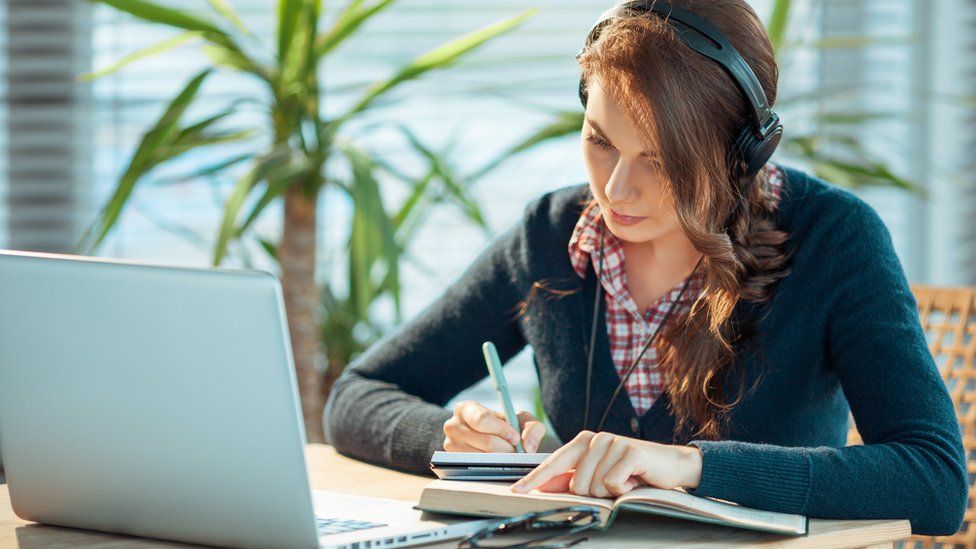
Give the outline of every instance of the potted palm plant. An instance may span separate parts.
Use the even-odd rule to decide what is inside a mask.
[[[208,0],[209,13],[192,13],[144,0],[93,0],[146,21],[171,27],[179,32],[167,40],[126,56],[113,65],[90,76],[95,77],[120,69],[132,62],[196,40],[210,65],[191,78],[143,135],[110,196],[78,247],[87,252],[95,252],[115,225],[139,183],[149,180],[156,168],[203,147],[247,140],[258,143],[250,152],[202,169],[199,174],[230,174],[243,163],[248,165],[227,196],[213,247],[212,264],[221,264],[233,242],[252,237],[256,220],[273,204],[280,204],[284,211],[280,240],[261,243],[278,261],[308,440],[322,441],[322,411],[327,388],[321,367],[317,366],[324,326],[333,334],[336,326],[355,324],[369,315],[369,305],[381,295],[391,294],[399,304],[398,263],[418,215],[433,203],[451,201],[461,205],[472,220],[483,222],[462,181],[445,172],[443,160],[435,155],[428,157],[434,169],[428,177],[411,182],[410,198],[391,215],[384,206],[374,173],[378,163],[367,151],[342,135],[344,127],[380,104],[391,91],[430,72],[445,69],[485,43],[518,27],[537,11],[530,10],[454,39],[421,55],[367,87],[349,109],[331,118],[324,117],[322,106],[326,99],[320,85],[323,61],[366,22],[389,8],[394,0],[350,0],[331,22],[323,26],[322,0],[278,0],[275,43],[267,47],[259,43],[227,0]],[[320,198],[327,187],[347,193],[354,205],[350,245],[350,279],[348,299],[340,300],[325,286],[325,322],[318,320],[322,302],[316,272]],[[267,115],[261,125],[226,129],[241,109],[239,101],[195,121],[184,120],[205,82],[223,72],[241,73],[258,81],[267,93],[259,100]],[[353,169],[349,180],[327,176],[326,163],[337,156],[348,160]]]

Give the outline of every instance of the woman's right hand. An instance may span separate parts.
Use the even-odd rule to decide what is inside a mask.
[[[444,447],[445,451],[468,452],[515,452],[515,445],[521,440],[526,453],[536,452],[546,431],[545,425],[526,410],[517,413],[521,429],[521,434],[509,424],[502,413],[490,409],[477,402],[468,400],[460,402],[455,406],[453,416],[444,423],[443,429],[445,436]]]

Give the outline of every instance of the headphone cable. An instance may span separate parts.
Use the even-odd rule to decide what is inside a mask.
[[[666,314],[653,333],[644,345],[637,357],[631,364],[624,376],[618,384],[604,410],[596,430],[598,432],[602,429],[611,408],[617,397],[647,350],[671,315],[699,267],[704,259],[704,254],[699,259],[691,273],[685,281],[675,301],[670,305]],[[585,391],[584,430],[588,427],[589,405],[590,401],[592,378],[593,361],[599,305],[602,292],[601,274],[597,273],[597,291],[594,303],[594,309],[587,363],[587,377]],[[601,218],[600,231],[599,260],[599,270],[602,274],[604,255],[603,251],[605,224]]]
[[[597,432],[601,431],[607,418],[612,405],[618,396],[620,392],[639,363],[644,354],[656,337],[661,328],[665,325],[672,312],[680,302],[681,297],[691,280],[692,276],[700,265],[702,258],[701,257],[692,273],[685,282],[675,301],[670,305],[666,314],[653,333],[644,345],[637,357],[631,364],[623,378],[617,386],[604,410],[597,428]]]

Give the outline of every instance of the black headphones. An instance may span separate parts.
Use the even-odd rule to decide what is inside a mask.
[[[770,158],[781,140],[783,127],[778,116],[768,104],[763,89],[754,72],[721,31],[707,21],[687,11],[668,3],[654,0],[632,0],[623,2],[605,12],[590,30],[583,46],[576,55],[577,60],[592,42],[596,40],[601,29],[611,20],[628,10],[655,13],[670,23],[688,46],[722,66],[731,76],[745,96],[751,115],[751,120],[738,131],[730,151],[734,171],[732,175],[737,178],[742,176],[753,178]],[[579,87],[580,99],[585,109],[587,96],[584,81],[581,76]]]

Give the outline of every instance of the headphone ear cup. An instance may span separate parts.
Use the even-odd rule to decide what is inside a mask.
[[[730,150],[730,161],[733,179],[734,180],[747,175],[748,169],[752,155],[750,151],[754,148],[751,142],[755,141],[751,126],[748,124],[740,128],[733,141]]]
[[[776,149],[782,137],[783,129],[777,118],[775,124],[765,137],[761,139],[756,136],[752,126],[748,124],[742,127],[733,142],[731,149],[733,169],[733,175],[737,178],[742,176],[751,177],[755,176],[769,160]]]

